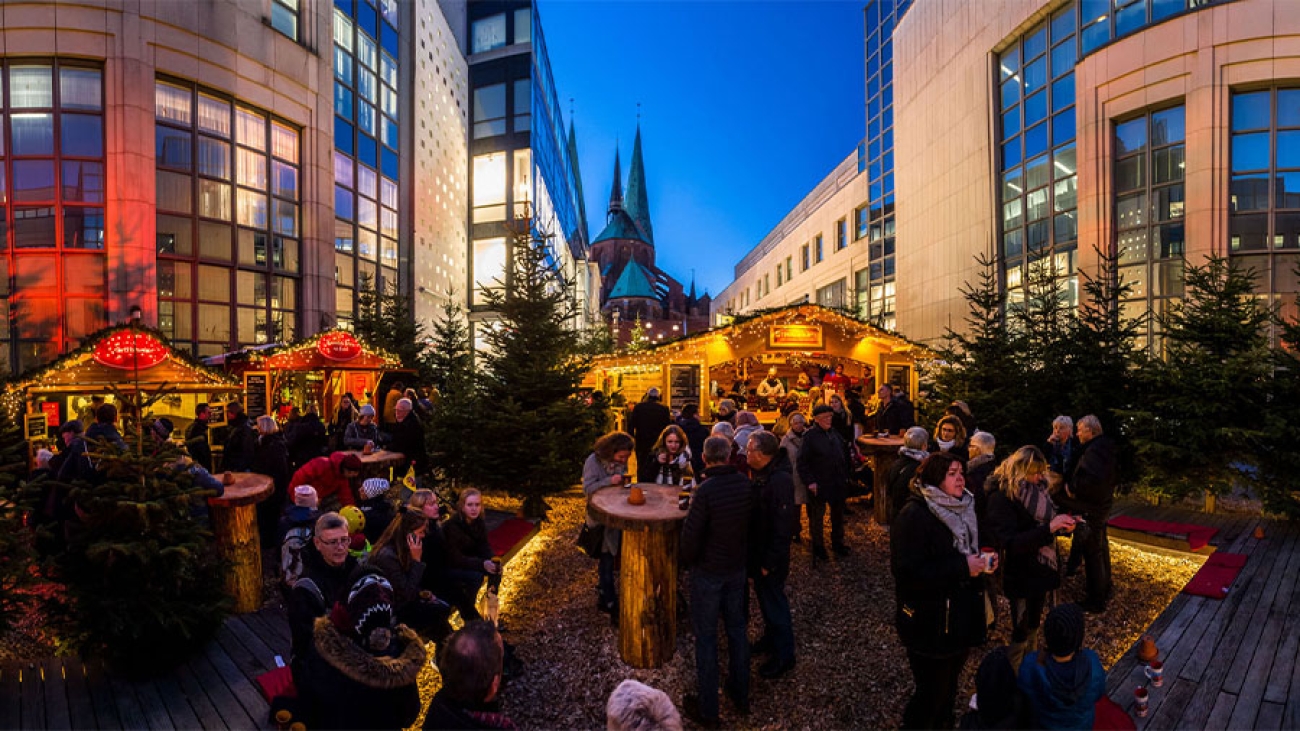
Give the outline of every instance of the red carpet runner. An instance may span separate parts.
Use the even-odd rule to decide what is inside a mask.
[[[1183,589],[1184,593],[1218,599],[1223,599],[1228,593],[1230,587],[1246,563],[1247,555],[1216,552],[1210,556],[1206,562]]]
[[[1113,528],[1153,534],[1171,538],[1186,539],[1191,551],[1195,551],[1205,547],[1208,543],[1218,532],[1217,528],[1192,524],[1186,524],[1149,520],[1125,516],[1117,516],[1109,519],[1108,525]]]

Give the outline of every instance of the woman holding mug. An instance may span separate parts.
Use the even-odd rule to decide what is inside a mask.
[[[691,465],[691,455],[684,430],[678,425],[668,425],[661,433],[651,451],[651,459],[655,469],[654,483],[664,485],[681,485],[685,481],[694,477]]]
[[[1047,490],[1049,465],[1044,453],[1034,446],[1023,446],[1000,464],[986,482],[987,504],[987,523],[992,534],[989,538],[1004,553],[1003,591],[1011,603],[1012,637],[1009,652],[1013,667],[1018,670],[1021,659],[1036,651],[1039,628],[1047,594],[1060,586],[1059,560],[1054,536],[1073,532],[1077,521],[1069,515],[1056,513]]]
[[[953,728],[953,709],[959,677],[971,648],[984,643],[987,629],[983,574],[996,568],[996,553],[981,554],[973,495],[965,491],[962,463],[950,454],[938,453],[927,456],[918,467],[911,493],[891,527],[891,568],[896,586],[896,627],[906,652],[916,688],[904,711],[902,729]]]
[[[586,524],[592,528],[600,523],[591,510],[590,497],[599,489],[610,486],[627,486],[627,463],[635,448],[635,442],[628,433],[615,431],[602,436],[595,442],[592,453],[585,462],[582,475],[583,488],[588,500]],[[598,610],[611,614],[611,622],[618,623],[618,605],[614,582],[614,569],[621,546],[621,531],[607,527],[604,531],[604,543],[599,561]]]

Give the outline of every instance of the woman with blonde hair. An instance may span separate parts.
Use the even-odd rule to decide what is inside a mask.
[[[651,450],[651,461],[655,468],[654,483],[664,485],[680,485],[694,476],[691,464],[691,454],[684,429],[676,425],[668,425],[661,433]]]
[[[467,488],[460,493],[455,514],[442,525],[447,554],[448,574],[462,589],[471,600],[476,599],[484,579],[497,574],[500,569],[492,560],[492,552],[482,512],[482,493],[474,488]],[[475,621],[481,618],[473,606],[459,607],[464,621]]]
[[[1077,520],[1069,515],[1057,514],[1047,491],[1048,462],[1041,450],[1033,446],[1023,446],[1001,463],[986,482],[989,539],[1004,555],[1003,592],[1011,602],[1012,634],[1010,652],[1013,667],[1018,670],[1021,659],[1036,650],[1038,633],[1047,593],[1060,587],[1060,574],[1055,535],[1073,532]]]

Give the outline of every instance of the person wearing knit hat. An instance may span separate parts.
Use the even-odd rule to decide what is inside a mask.
[[[1034,728],[1059,729],[1091,729],[1094,721],[1094,705],[1106,693],[1106,674],[1094,650],[1082,648],[1085,632],[1085,618],[1081,606],[1072,603],[1057,606],[1049,612],[1043,624],[1043,634],[1047,647],[1034,658],[1028,656],[1019,668],[1019,686],[1028,699],[1033,712]]]
[[[387,496],[390,486],[389,480],[381,478],[369,478],[362,482],[359,494],[360,498],[357,506],[365,516],[364,531],[366,538],[372,545],[377,544],[380,537],[396,515],[395,505]]]
[[[319,498],[315,489],[310,485],[303,484],[294,488],[293,502],[295,506],[311,508],[316,508],[319,502]]]
[[[427,660],[426,651],[417,634],[409,628],[394,621],[392,587],[380,573],[368,571],[358,576],[329,614],[316,620],[311,645],[303,659],[301,676],[297,685],[307,728],[406,728],[413,724],[421,709],[417,679]]]
[[[972,709],[963,716],[959,724],[958,729],[1020,729],[1032,727],[1028,705],[1017,684],[1016,673],[1012,666],[1010,654],[1006,646],[999,646],[988,652],[979,665],[975,680],[976,694],[972,700]]]
[[[376,422],[376,413],[373,405],[367,404],[361,407],[357,420],[348,425],[344,433],[343,443],[344,448],[350,450],[362,450],[369,444],[372,448],[378,446],[382,440],[382,435]]]
[[[618,685],[610,696],[606,706],[606,731],[680,731],[683,727],[680,714],[669,698],[664,692],[629,678]]]

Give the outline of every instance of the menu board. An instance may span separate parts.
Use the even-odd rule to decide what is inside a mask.
[[[261,416],[268,414],[268,373],[245,373],[244,378],[244,403],[245,411],[251,421]]]
[[[42,439],[47,436],[47,423],[45,413],[40,413],[26,414],[24,423],[26,439],[31,440]]]
[[[670,397],[669,406],[679,408],[688,403],[699,402],[701,386],[701,366],[697,364],[671,364],[670,369],[670,376],[669,385]]]
[[[647,372],[630,372],[620,373],[618,387],[622,392],[628,404],[634,404],[640,402],[650,387],[656,387],[663,388],[663,374],[660,368],[656,367]]]

